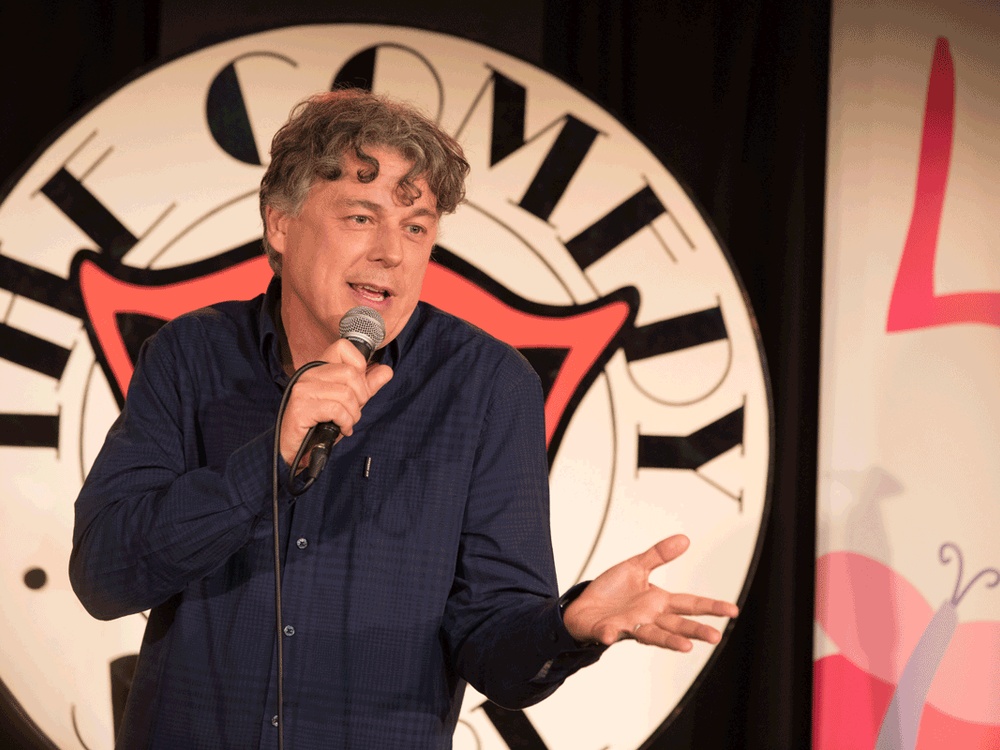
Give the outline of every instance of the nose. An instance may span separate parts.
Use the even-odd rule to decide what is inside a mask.
[[[369,260],[382,264],[387,267],[393,267],[399,265],[403,258],[403,237],[396,231],[385,225],[381,225],[369,252]]]

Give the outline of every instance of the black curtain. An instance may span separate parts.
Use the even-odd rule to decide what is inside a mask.
[[[827,3],[774,0],[709,0],[663,3],[628,0],[597,5],[579,0],[548,0],[543,65],[598,101],[645,141],[704,208],[743,281],[756,314],[771,375],[776,431],[772,502],[761,559],[744,608],[719,659],[691,700],[649,748],[806,748],[810,746],[815,535],[816,440],[830,11]]]
[[[281,5],[246,3],[237,14],[225,0],[77,0],[73,3],[42,0],[17,6],[18,21],[0,25],[0,63],[4,70],[5,104],[0,109],[0,177],[8,190],[26,165],[70,119],[144,67],[197,46],[267,27],[309,21],[390,22],[461,35],[520,57],[564,78],[614,115],[640,137],[686,187],[711,220],[744,283],[758,321],[771,376],[776,430],[772,498],[762,555],[742,613],[717,661],[679,712],[647,748],[806,748],[810,745],[819,334],[830,9],[827,3],[796,0],[688,0],[671,3],[636,0],[509,0],[489,10],[464,1],[414,5],[398,1],[362,4],[292,0]],[[36,748],[25,718],[4,707],[0,720],[0,748]]]

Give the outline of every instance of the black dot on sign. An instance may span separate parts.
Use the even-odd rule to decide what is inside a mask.
[[[39,568],[32,568],[27,571],[24,576],[24,583],[28,588],[36,590],[41,589],[47,582],[47,575],[45,571]]]

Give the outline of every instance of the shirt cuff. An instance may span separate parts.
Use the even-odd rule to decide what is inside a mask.
[[[255,516],[270,516],[272,508],[272,470],[274,435],[274,429],[270,428],[233,452],[228,459],[225,470],[225,480],[235,495],[240,498],[246,508]],[[278,460],[279,502],[282,506],[290,504],[294,499],[288,491],[287,482],[290,469],[280,455]]]
[[[591,581],[586,581],[575,585],[565,592],[559,599],[556,606],[551,608],[552,616],[549,624],[551,649],[546,660],[531,681],[535,683],[551,680],[560,682],[575,671],[596,662],[608,647],[598,642],[580,642],[575,640],[566,628],[563,619],[563,614],[568,605],[578,597]]]

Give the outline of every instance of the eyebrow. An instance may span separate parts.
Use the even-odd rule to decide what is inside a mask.
[[[380,204],[364,199],[348,199],[343,203],[348,207],[358,207],[366,209],[376,213],[383,213],[383,208]],[[428,217],[438,219],[438,213],[425,207],[420,207],[406,218]]]
[[[342,203],[348,207],[360,207],[375,212],[380,212],[383,210],[380,204],[370,201],[362,199],[346,199]]]
[[[410,218],[413,218],[425,216],[430,217],[436,219],[438,218],[438,213],[432,210],[425,207],[421,207],[412,214]]]

